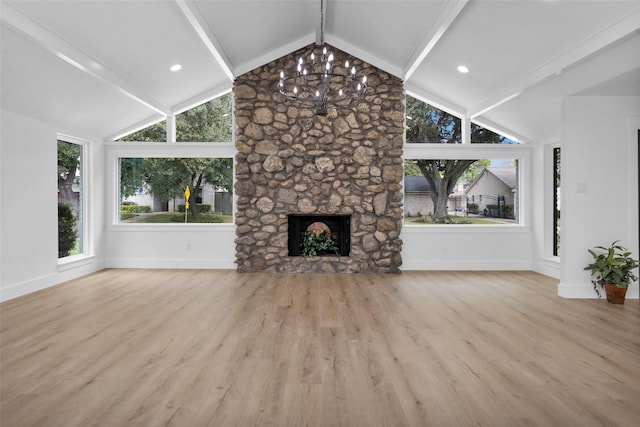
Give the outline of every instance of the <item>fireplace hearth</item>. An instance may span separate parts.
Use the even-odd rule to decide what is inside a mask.
[[[329,231],[328,234],[337,246],[337,250],[319,254],[321,255],[338,256],[349,256],[351,243],[350,234],[351,215],[306,215],[290,214],[288,217],[288,256],[301,256],[302,249],[301,246],[305,232],[309,231],[309,226],[315,223],[323,223]]]

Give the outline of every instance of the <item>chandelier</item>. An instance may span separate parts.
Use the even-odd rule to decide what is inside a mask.
[[[321,21],[320,40],[307,58],[303,56],[298,58],[290,70],[280,70],[277,91],[287,99],[309,107],[313,108],[318,115],[327,115],[327,105],[334,105],[342,101],[356,99],[362,96],[367,88],[367,76],[358,77],[356,66],[347,59],[344,63],[337,64],[333,53],[328,50],[324,43],[324,1],[321,1]]]

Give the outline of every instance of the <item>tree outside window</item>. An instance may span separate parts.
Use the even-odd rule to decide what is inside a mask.
[[[61,258],[82,253],[83,247],[82,231],[83,227],[83,211],[82,207],[83,201],[82,162],[83,145],[57,140],[58,174],[58,257]]]
[[[410,96],[406,97],[406,143],[411,144],[462,144],[462,123],[461,119]],[[459,180],[464,175],[470,173],[471,167],[480,159],[413,159],[409,161],[414,165],[406,165],[410,170],[417,171],[426,179],[430,189],[433,205],[432,220],[436,223],[449,223],[449,210],[447,204],[449,197],[455,190]],[[471,129],[471,140],[476,143],[495,144],[503,144],[506,138],[475,124]]]
[[[135,223],[219,223],[232,221],[232,193],[233,163],[231,158],[120,158],[120,222]],[[184,197],[187,186],[189,190],[189,198]]]

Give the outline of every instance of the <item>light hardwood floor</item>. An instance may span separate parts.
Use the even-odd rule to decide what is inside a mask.
[[[233,271],[197,270],[107,270],[1,304],[0,426],[44,426],[416,426],[637,426],[640,419],[640,301],[629,299],[623,307],[609,304],[604,300],[566,300],[556,296],[556,280],[530,272],[405,272],[399,275],[305,275],[239,274]]]

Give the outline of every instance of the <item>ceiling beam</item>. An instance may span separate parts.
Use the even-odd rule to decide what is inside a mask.
[[[413,84],[409,82],[405,82],[405,90],[407,94],[443,111],[460,118],[466,117],[466,113],[464,107],[446,100],[443,98],[430,92],[419,86]]]
[[[161,101],[142,91],[128,81],[109,69],[103,64],[97,60],[40,25],[7,3],[3,1],[1,20],[11,27],[48,52],[76,68],[110,86],[132,99],[164,116],[170,114],[170,108]]]
[[[479,125],[495,133],[513,140],[521,144],[531,144],[532,140],[516,132],[511,131],[511,130],[492,121],[484,119],[480,120],[473,120],[472,123]]]
[[[233,65],[224,51],[221,44],[214,35],[210,31],[206,20],[196,5],[191,6],[184,0],[175,0],[179,8],[201,40],[226,74],[231,82],[235,79],[232,69]]]
[[[469,109],[468,113],[471,118],[477,117],[507,102],[523,93],[524,91],[537,85],[548,79],[558,75],[572,66],[608,47],[638,32],[640,28],[640,8],[633,11],[607,27],[580,42],[552,60],[536,68],[522,78],[505,85],[493,95],[487,98]]]
[[[374,66],[399,78],[402,78],[403,73],[402,68],[383,58],[361,48],[361,47],[329,34],[325,39],[326,43],[339,49]]]
[[[326,17],[326,0],[320,0],[320,7],[316,9],[314,20],[316,24],[315,30],[316,38],[315,45],[322,45],[324,42],[325,27]]]
[[[445,3],[433,25],[417,47],[407,62],[407,66],[405,69],[403,79],[408,80],[425,59],[428,55],[451,26],[455,20],[465,7],[469,0],[459,0]]]
[[[121,138],[130,134],[146,128],[160,122],[166,120],[167,116],[159,116],[155,115],[131,125],[124,129],[120,131],[113,134],[107,136],[103,138],[103,142],[110,142],[115,141]]]
[[[173,107],[172,113],[176,115],[200,105],[213,99],[221,96],[232,91],[232,84],[224,84],[224,85],[213,87],[201,93],[196,96],[189,99],[185,100],[178,104]]]

